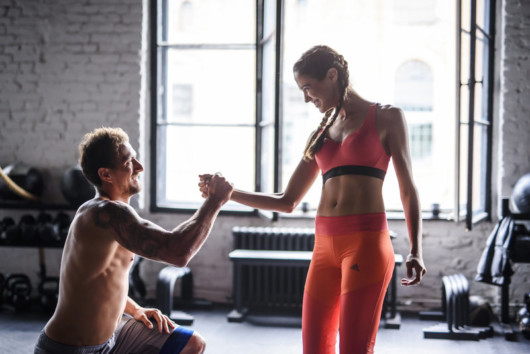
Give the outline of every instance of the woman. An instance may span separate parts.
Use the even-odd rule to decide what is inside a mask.
[[[284,192],[277,194],[252,193],[235,189],[230,199],[251,207],[290,213],[298,205],[321,171],[323,176],[322,192],[315,222],[315,244],[304,292],[302,326],[304,353],[334,353],[337,333],[340,327],[339,347],[341,353],[373,353],[384,297],[394,268],[394,254],[389,235],[382,193],[383,181],[391,156],[397,176],[409,234],[410,252],[406,260],[407,278],[400,282],[406,286],[419,284],[426,271],[422,258],[420,209],[417,191],[413,180],[405,119],[400,109],[371,103],[358,95],[350,85],[348,65],[342,56],[328,46],[316,46],[304,53],[294,66],[294,77],[304,96],[305,102],[311,102],[325,115],[320,125],[310,136],[302,159],[293,174]],[[201,175],[200,189],[204,196],[208,196],[208,182],[211,175]]]

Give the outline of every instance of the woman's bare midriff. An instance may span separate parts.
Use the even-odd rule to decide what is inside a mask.
[[[338,216],[359,214],[384,212],[385,210],[382,194],[382,190],[383,180],[373,177],[358,175],[343,175],[329,178],[323,186],[321,198],[317,212],[321,216]]]

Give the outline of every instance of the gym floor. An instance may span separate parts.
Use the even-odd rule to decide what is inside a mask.
[[[231,308],[219,305],[208,308],[187,311],[196,318],[191,328],[202,334],[207,341],[206,353],[217,354],[302,354],[300,317],[249,317],[243,323],[228,323],[226,317]],[[517,341],[506,341],[501,334],[498,325],[494,322],[495,333],[493,337],[476,341],[433,339],[424,339],[422,330],[438,323],[429,321],[420,321],[417,315],[404,313],[400,329],[390,329],[380,328],[375,349],[376,353],[384,354],[391,353],[424,354],[429,353],[474,354],[503,354],[530,353],[530,341],[517,332]],[[37,311],[16,313],[8,308],[3,308],[0,312],[0,354],[16,354],[33,353],[33,346],[47,319],[46,315]]]

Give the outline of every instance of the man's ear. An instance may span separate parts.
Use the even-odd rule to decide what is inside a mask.
[[[338,72],[336,68],[332,67],[328,70],[326,77],[327,76],[328,79],[332,81],[336,81],[338,76]]]
[[[99,177],[103,182],[112,183],[112,179],[109,168],[103,168],[103,167],[98,169],[98,175]]]

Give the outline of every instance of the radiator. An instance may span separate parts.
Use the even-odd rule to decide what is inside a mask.
[[[297,268],[278,266],[242,266],[241,273],[243,278],[242,304],[247,308],[260,309],[301,310],[303,297],[304,286],[307,274],[307,267]],[[232,231],[235,249],[268,250],[301,251],[312,251],[314,244],[314,229],[306,228],[283,228],[261,227],[234,227]]]

